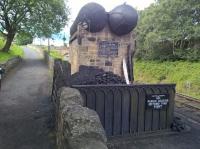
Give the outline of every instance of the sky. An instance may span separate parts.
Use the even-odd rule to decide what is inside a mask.
[[[108,12],[113,9],[117,6],[122,4],[126,2],[128,4],[139,10],[142,10],[147,7],[155,1],[153,0],[68,0],[68,3],[67,3],[70,8],[70,17],[69,15],[70,20],[68,24],[59,35],[55,35],[53,36],[54,40],[51,40],[51,43],[58,46],[63,45],[63,43],[62,39],[65,34],[66,37],[68,41],[69,39],[69,31],[70,27],[75,19],[80,9],[86,4],[90,2],[95,2],[103,6],[106,10]],[[40,43],[40,39],[35,39],[35,43]],[[41,43],[46,44],[47,44],[47,40],[43,40]]]
[[[81,7],[90,2],[95,2],[103,6],[106,10],[107,11],[109,11],[113,9],[117,6],[122,4],[126,2],[128,4],[132,6],[137,9],[141,10],[147,7],[152,3],[155,1],[153,0],[68,0],[68,3],[71,10],[71,14],[70,16],[71,20],[70,23],[75,20],[76,17],[78,13],[81,8]]]

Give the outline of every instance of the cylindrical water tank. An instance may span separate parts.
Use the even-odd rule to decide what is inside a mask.
[[[117,35],[120,36],[124,35],[129,33],[136,27],[138,19],[138,14],[136,10],[131,6],[126,4],[125,4],[118,6],[112,10],[109,14],[109,25],[112,32]]]
[[[107,14],[104,8],[100,5],[96,3],[89,3],[87,4],[81,8],[77,17],[70,29],[70,34],[72,35],[76,32],[78,24],[80,23],[85,26],[85,29],[90,32],[98,32],[102,30],[105,26],[107,22]]]

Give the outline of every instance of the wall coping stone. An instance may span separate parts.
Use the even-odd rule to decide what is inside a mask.
[[[56,116],[57,122],[56,120],[57,132],[57,145],[59,149],[64,149],[68,148],[73,149],[107,149],[106,142],[107,142],[107,138],[103,126],[102,126],[98,115],[95,111],[83,106],[83,100],[79,91],[76,89],[71,88],[67,87],[62,87],[58,92],[60,95],[57,97],[56,102],[56,112],[57,110]]]

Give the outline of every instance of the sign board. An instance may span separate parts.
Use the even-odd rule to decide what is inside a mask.
[[[100,41],[99,44],[98,54],[99,56],[108,57],[117,57],[118,55],[119,43],[114,41]]]
[[[146,107],[149,108],[157,110],[164,109],[168,106],[169,102],[169,94],[150,94],[146,96]]]

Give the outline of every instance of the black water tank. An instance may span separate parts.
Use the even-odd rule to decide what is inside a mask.
[[[81,8],[77,17],[70,29],[70,34],[72,35],[76,32],[78,24],[80,23],[85,25],[86,26],[86,30],[90,32],[98,32],[102,30],[105,26],[107,22],[107,14],[104,8],[100,5],[96,3],[89,3],[87,4]]]
[[[131,6],[126,4],[125,4],[118,6],[112,10],[109,14],[109,24],[111,31],[115,34],[119,36],[124,35],[129,33],[136,27],[138,19],[138,15],[136,10]]]

